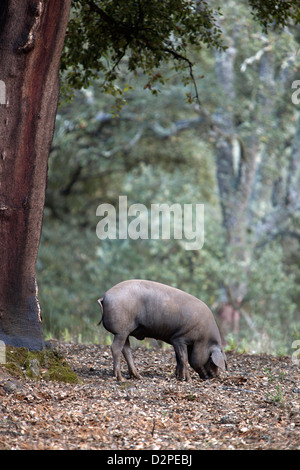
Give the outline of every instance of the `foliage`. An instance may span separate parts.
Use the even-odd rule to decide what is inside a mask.
[[[126,278],[148,278],[176,286],[201,298],[215,310],[222,301],[224,285],[239,281],[248,286],[242,307],[251,318],[251,328],[242,315],[240,335],[232,340],[251,350],[268,350],[274,352],[281,346],[286,352],[290,348],[292,332],[298,330],[300,263],[298,253],[299,213],[295,212],[285,225],[259,239],[259,223],[279,209],[288,179],[291,151],[297,128],[297,117],[287,87],[281,85],[280,79],[289,72],[292,80],[297,70],[297,43],[287,29],[282,34],[272,30],[267,39],[251,18],[245,5],[229,2],[220,21],[225,43],[235,37],[236,56],[234,82],[234,99],[229,100],[220,81],[217,66],[221,56],[205,49],[189,48],[189,57],[195,64],[193,72],[206,116],[198,107],[185,102],[186,90],[180,76],[171,64],[160,65],[157,72],[167,79],[167,86],[162,88],[158,99],[150,92],[159,89],[155,82],[145,89],[145,79],[139,68],[129,73],[125,67],[131,52],[125,55],[118,67],[119,78],[115,81],[128,105],[121,110],[115,108],[114,98],[103,93],[99,77],[89,88],[76,91],[73,101],[61,105],[58,112],[55,135],[49,162],[49,180],[46,198],[45,218],[37,269],[44,323],[48,334],[58,337],[66,335],[85,341],[97,342],[100,313],[96,300],[112,285]],[[179,240],[99,240],[95,232],[98,221],[96,210],[100,203],[111,203],[118,209],[118,195],[127,195],[129,205],[137,202],[145,205],[150,212],[151,203],[205,203],[205,244],[201,251],[186,251]],[[234,139],[246,140],[248,135],[256,135],[262,150],[257,157],[261,161],[253,187],[250,210],[247,216],[245,248],[248,253],[247,263],[235,256],[235,247],[227,242],[221,207],[222,201],[216,176],[216,155],[221,141],[215,134],[216,123],[229,116],[234,124]],[[263,59],[275,72],[268,87],[262,79]],[[81,8],[80,2],[75,2],[74,21]],[[215,117],[214,125],[206,119],[207,115]],[[114,67],[108,60],[106,73]],[[261,51],[261,59],[255,58],[257,51]],[[103,332],[101,341],[105,342],[107,333]]]
[[[113,84],[118,74],[117,70],[121,61],[125,58],[127,70],[137,72],[140,68],[149,76],[147,88],[152,89],[152,85],[157,81],[164,81],[162,75],[152,71],[168,60],[175,60],[177,69],[189,70],[192,64],[187,55],[187,50],[190,45],[201,47],[203,44],[221,48],[221,34],[216,21],[217,13],[203,1],[196,2],[191,1],[173,0],[164,1],[156,0],[149,2],[145,0],[133,1],[114,1],[99,2],[91,0],[87,1],[78,0],[73,2],[72,16],[69,24],[62,64],[62,69],[67,71],[67,80],[71,86],[77,88],[86,87],[91,83],[91,79],[98,77],[100,72],[103,78],[103,88],[114,94],[123,92]]]
[[[249,0],[249,3],[253,9],[253,14],[254,18],[260,22],[266,30],[271,26],[275,27],[279,25],[284,26],[288,25],[291,19],[298,23],[300,19],[299,7],[300,5],[299,1],[268,0],[263,2],[260,0]]]
[[[120,74],[120,65],[124,65],[127,72],[138,73],[141,69],[148,78],[144,86],[156,94],[157,90],[154,85],[158,83],[165,84],[165,76],[156,70],[164,63],[171,63],[174,69],[183,71],[182,80],[185,84],[192,82],[194,86],[193,96],[188,94],[189,100],[195,98],[199,100],[196,81],[193,70],[194,62],[191,56],[191,47],[198,50],[205,46],[222,50],[224,46],[220,23],[224,6],[220,7],[216,1],[211,4],[203,0],[169,0],[162,2],[158,0],[147,1],[109,0],[102,1],[92,0],[73,0],[72,11],[67,33],[61,68],[64,79],[64,89],[67,94],[73,89],[87,88],[91,84],[93,79],[101,77],[103,90],[115,96],[121,105],[125,88],[120,87],[116,81]],[[293,2],[278,0],[249,0],[250,10],[255,19],[266,29],[275,26],[279,28],[291,23],[297,24],[300,20],[299,9],[299,0]]]

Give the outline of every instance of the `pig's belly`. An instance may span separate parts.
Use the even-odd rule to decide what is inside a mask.
[[[165,327],[159,327],[154,330],[151,328],[140,325],[135,330],[130,333],[130,336],[132,336],[140,340],[142,340],[145,338],[152,338],[163,341],[169,343],[171,338],[174,333],[174,329],[169,326],[167,328]]]

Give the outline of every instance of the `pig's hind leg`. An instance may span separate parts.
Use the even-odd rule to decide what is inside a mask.
[[[128,335],[120,334],[115,334],[113,342],[111,346],[111,348],[113,359],[113,373],[115,377],[116,377],[118,381],[122,381],[125,379],[122,377],[120,363],[121,365],[121,353],[127,339]]]
[[[130,377],[134,377],[138,379],[141,379],[141,377],[136,368],[133,360],[132,353],[130,346],[129,337],[127,337],[125,344],[122,351],[125,359],[127,363],[130,376]]]

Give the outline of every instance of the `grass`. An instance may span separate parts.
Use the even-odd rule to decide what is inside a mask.
[[[77,375],[69,366],[64,357],[54,350],[30,351],[25,347],[18,348],[7,345],[6,348],[6,361],[2,365],[12,376],[27,378],[34,380],[54,380],[67,383],[78,383],[79,381]]]

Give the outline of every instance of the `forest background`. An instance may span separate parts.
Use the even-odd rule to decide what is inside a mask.
[[[126,57],[119,63],[120,77],[113,96],[104,93],[100,85],[102,75],[86,83],[86,88],[76,92],[71,101],[62,100],[57,116],[55,135],[49,160],[48,179],[42,236],[37,267],[37,273],[45,336],[76,341],[109,343],[110,336],[98,326],[100,311],[96,301],[108,288],[125,279],[147,278],[178,287],[202,299],[216,312],[227,303],[239,312],[239,326],[231,322],[225,333],[229,343],[241,349],[253,352],[292,353],[292,342],[300,337],[300,212],[300,131],[299,104],[292,102],[293,82],[300,78],[299,32],[286,28],[279,32],[275,27],[266,35],[254,20],[245,4],[228,1],[224,8],[220,26],[227,49],[222,52],[213,49],[189,50],[190,56],[195,64],[193,71],[200,103],[194,100],[196,90],[188,72],[185,87],[180,72],[166,65],[154,72],[150,80],[141,74],[121,73]],[[205,242],[202,250],[186,251],[181,240],[108,240],[98,240],[96,208],[103,203],[113,204],[117,210],[119,195],[127,195],[129,205],[140,202],[150,209],[152,203],[205,204]],[[65,75],[62,71],[62,89]]]

